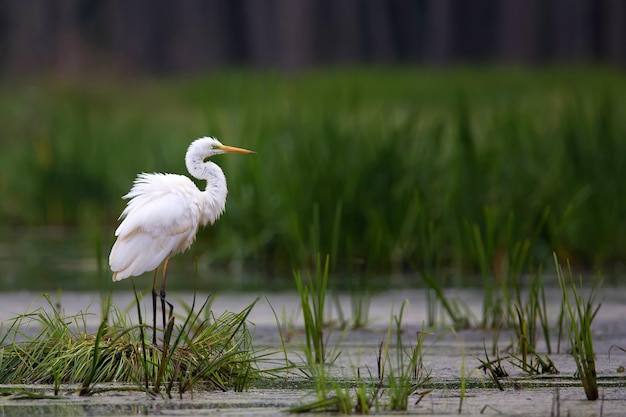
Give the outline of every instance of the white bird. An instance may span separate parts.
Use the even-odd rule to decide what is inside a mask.
[[[147,271],[154,271],[152,295],[153,301],[153,340],[156,345],[156,323],[157,275],[159,266],[163,265],[160,293],[165,331],[165,285],[168,260],[173,256],[188,249],[194,241],[199,227],[215,222],[224,211],[226,202],[227,190],[225,175],[218,165],[205,159],[215,155],[229,152],[246,153],[254,153],[253,151],[224,145],[214,138],[204,137],[192,142],[187,151],[185,159],[187,169],[192,176],[198,179],[207,181],[206,189],[202,191],[186,176],[173,174],[143,173],[138,175],[130,191],[122,197],[129,200],[119,219],[121,223],[115,232],[117,239],[112,248],[109,258],[113,281],[119,281],[132,276],[137,276]]]

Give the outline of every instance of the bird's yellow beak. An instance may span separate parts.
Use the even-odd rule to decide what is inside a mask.
[[[251,154],[256,153],[253,151],[241,148],[234,147],[230,146],[222,145],[219,147],[222,151],[226,152],[241,153],[247,154]]]

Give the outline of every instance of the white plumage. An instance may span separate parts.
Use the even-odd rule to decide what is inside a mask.
[[[123,197],[130,200],[120,218],[124,219],[115,232],[117,239],[110,253],[110,265],[113,273],[113,281],[117,281],[149,271],[155,270],[166,258],[188,249],[194,241],[199,226],[214,222],[224,210],[226,195],[226,185],[224,180],[223,192],[216,195],[200,191],[190,179],[180,174],[139,174],[130,192]]]
[[[113,276],[113,281],[117,281],[157,269],[166,259],[189,248],[194,241],[199,226],[215,222],[224,211],[227,192],[226,179],[220,167],[212,162],[204,162],[205,159],[216,154],[230,152],[253,153],[247,150],[223,145],[215,138],[203,137],[193,142],[188,148],[185,159],[189,173],[199,179],[207,181],[206,189],[202,191],[187,177],[181,175],[156,173],[150,174],[143,173],[138,175],[130,192],[122,198],[129,200],[119,219],[123,220],[115,232],[117,239],[110,253],[109,261]]]
[[[194,241],[199,226],[215,222],[224,211],[227,192],[225,176],[217,164],[204,160],[214,155],[228,152],[253,153],[252,151],[223,145],[216,138],[204,137],[193,141],[187,151],[185,159],[187,168],[190,174],[198,179],[207,181],[206,189],[202,191],[187,177],[173,174],[143,173],[138,175],[129,193],[123,196],[128,202],[120,217],[121,223],[115,232],[117,238],[110,253],[109,262],[113,274],[112,281],[119,281],[132,276],[137,276],[147,271],[154,270],[153,295],[156,316],[156,280],[158,267],[163,264],[161,298],[164,306],[167,262],[170,257],[189,248]]]

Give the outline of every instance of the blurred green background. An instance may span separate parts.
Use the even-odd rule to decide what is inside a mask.
[[[530,248],[525,269],[551,264],[553,250],[581,271],[600,271],[620,277],[626,257],[626,83],[619,60],[600,67],[595,59],[573,66],[566,59],[556,65],[526,65],[510,65],[499,54],[500,64],[459,65],[453,52],[443,67],[419,56],[409,63],[400,55],[374,66],[358,54],[348,65],[331,65],[323,60],[284,65],[285,59],[213,65],[163,71],[159,66],[128,70],[94,60],[59,66],[68,52],[20,72],[25,61],[13,53],[0,84],[0,214],[4,222],[0,245],[1,281],[5,289],[80,289],[111,288],[107,259],[117,221],[125,203],[122,199],[138,172],[167,172],[185,174],[184,154],[189,142],[200,136],[215,136],[227,144],[252,149],[258,154],[219,156],[214,159],[226,173],[230,193],[225,214],[215,225],[200,232],[192,250],[172,260],[170,285],[181,288],[289,288],[292,270],[313,266],[318,253],[330,254],[337,287],[365,280],[374,288],[421,285],[419,273],[436,271],[441,281],[452,285],[470,282],[486,261],[496,276],[507,268],[521,246]],[[0,10],[6,17],[29,11],[6,3]],[[72,35],[80,37],[85,28],[77,24]],[[83,6],[102,2],[76,2]]]
[[[184,153],[191,139],[212,134],[227,143],[256,150],[255,156],[228,155],[214,158],[228,176],[229,194],[226,214],[209,230],[203,231],[184,263],[191,264],[194,257],[215,266],[288,277],[292,269],[309,265],[318,253],[329,253],[338,272],[380,274],[416,272],[426,265],[440,265],[471,273],[477,263],[469,226],[479,225],[495,251],[506,251],[517,242],[531,238],[535,262],[549,261],[553,249],[580,266],[619,268],[626,252],[625,156],[626,152],[626,85],[621,74],[604,70],[543,70],[539,71],[481,70],[350,69],[318,71],[285,77],[256,72],[217,73],[184,81],[154,80],[137,83],[107,82],[73,84],[49,80],[4,88],[0,101],[1,157],[1,213],[14,230],[54,227],[80,234],[90,254],[107,255],[117,218],[125,203],[119,198],[128,191],[137,172],[169,172],[185,174]]]

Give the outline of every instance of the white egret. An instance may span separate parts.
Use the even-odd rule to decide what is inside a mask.
[[[245,153],[254,153],[253,151],[224,145],[214,138],[204,137],[192,142],[187,151],[185,159],[187,169],[192,176],[198,179],[207,181],[206,188],[203,192],[186,176],[173,174],[143,173],[137,176],[131,189],[123,198],[129,200],[119,219],[122,220],[115,233],[117,239],[112,248],[109,258],[113,281],[119,281],[132,276],[138,276],[145,272],[154,270],[152,295],[153,303],[153,341],[156,345],[156,329],[157,277],[159,266],[162,265],[162,273],[160,293],[164,327],[165,331],[165,286],[168,262],[169,258],[189,248],[194,241],[199,227],[215,222],[224,211],[227,193],[227,187],[224,173],[217,164],[204,160],[214,155],[230,152]]]

